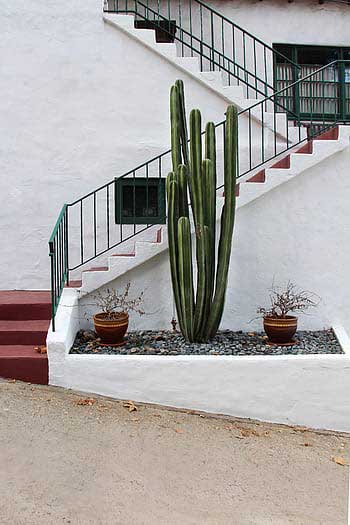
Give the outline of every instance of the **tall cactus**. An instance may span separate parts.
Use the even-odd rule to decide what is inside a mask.
[[[219,242],[216,250],[216,149],[215,126],[211,121],[205,127],[205,151],[203,160],[202,149],[201,115],[199,110],[195,109],[190,112],[190,140],[188,140],[183,83],[179,80],[171,87],[170,102],[172,169],[167,178],[168,220],[168,231],[171,275],[175,302],[180,328],[184,337],[191,342],[205,342],[212,338],[217,332],[223,313],[227,284],[235,214],[237,159],[237,112],[234,106],[227,107],[224,137],[224,190],[225,202],[222,210]],[[194,287],[191,224],[194,224],[197,273],[196,287]],[[190,198],[190,208],[187,203]]]

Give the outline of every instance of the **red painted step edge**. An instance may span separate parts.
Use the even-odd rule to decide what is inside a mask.
[[[16,321],[0,320],[0,345],[45,345],[47,333],[49,326],[49,320],[26,320]]]
[[[38,320],[42,319],[46,320],[50,319],[51,313],[51,309],[50,292],[42,291],[35,292],[33,291],[0,291],[0,320]]]
[[[43,385],[48,384],[48,362],[47,355],[35,353],[33,346],[14,346],[0,346],[0,377],[19,380]]]
[[[265,170],[261,170],[252,177],[245,182],[265,183]]]

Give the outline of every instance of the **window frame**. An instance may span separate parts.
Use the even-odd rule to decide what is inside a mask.
[[[166,213],[165,190],[165,179],[161,177],[136,177],[130,178],[124,177],[126,178],[115,178],[115,224],[140,224],[142,225],[161,224],[166,224]],[[158,188],[157,201],[158,199],[158,215],[150,217],[137,216],[127,217],[122,217],[123,205],[123,188],[127,186],[132,187],[140,187],[144,186],[148,187],[153,186]]]

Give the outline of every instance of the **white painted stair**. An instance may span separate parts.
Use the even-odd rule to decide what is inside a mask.
[[[317,138],[300,145],[295,151],[281,156],[279,160],[272,165],[255,173],[251,173],[239,179],[237,187],[237,205],[238,209],[261,197],[267,192],[297,176],[326,159],[348,147],[350,143],[350,126],[339,126],[324,133]],[[132,252],[127,254],[116,254],[109,256],[107,266],[90,269],[82,272],[82,281],[70,284],[79,288],[80,297],[92,292],[163,252],[168,247],[166,231],[165,227],[154,226],[158,229],[153,242],[136,241]],[[217,218],[219,219],[225,198],[221,189],[217,196]]]
[[[228,103],[236,105],[239,110],[245,110],[251,107],[251,116],[254,121],[265,128],[276,132],[278,137],[283,140],[287,140],[286,134],[287,120],[285,113],[261,112],[261,105],[254,107],[260,100],[245,98],[243,85],[224,85],[221,71],[212,71],[206,72],[201,71],[198,57],[184,57],[178,56],[177,47],[175,43],[156,43],[155,30],[151,29],[136,29],[134,26],[134,16],[126,14],[122,15],[118,14],[104,13],[103,18],[105,23],[123,32],[167,61],[181,71],[189,75],[198,82],[207,87],[206,88],[222,98]],[[303,126],[300,130],[289,122],[288,129],[288,142],[292,144],[305,138],[307,131]]]

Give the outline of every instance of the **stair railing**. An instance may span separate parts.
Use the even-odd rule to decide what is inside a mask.
[[[154,226],[165,222],[164,198],[164,178],[171,169],[171,149],[140,165],[69,204],[64,204],[49,240],[49,252],[51,264],[52,327],[55,331],[55,316],[64,286],[69,283],[70,275],[77,269],[99,257]],[[327,65],[245,109],[239,112],[239,169],[238,178],[248,179],[274,160],[298,145],[313,138],[343,121],[341,106],[345,104],[350,114],[350,84],[348,85],[344,100],[340,101],[338,95],[338,81],[330,82],[329,68],[350,67],[350,61],[337,61]],[[216,125],[218,152],[218,173],[222,172],[223,154],[224,121]],[[305,109],[294,114],[293,102],[295,91],[297,89],[300,107]],[[288,102],[294,121],[293,126],[284,111],[284,107]],[[223,186],[218,176],[218,191]],[[142,206],[138,201],[140,194],[143,200]]]
[[[285,79],[285,87],[297,80],[300,75],[300,66],[227,18],[220,13],[199,0],[193,0],[173,2],[169,0],[147,0],[143,2],[138,0],[105,0],[104,12],[135,15],[136,19],[147,21],[177,44],[181,57],[198,57],[201,71],[221,71],[224,82],[228,85],[244,85],[246,98],[256,98],[267,97],[275,91],[274,76],[274,66],[278,61],[288,65],[292,73],[292,78]]]

